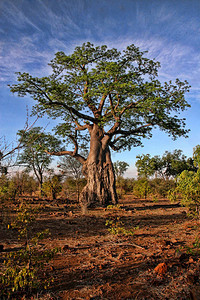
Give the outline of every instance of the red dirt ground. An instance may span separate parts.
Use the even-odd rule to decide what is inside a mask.
[[[61,247],[62,251],[53,260],[49,269],[55,280],[52,286],[46,294],[40,293],[31,299],[95,299],[111,299],[115,300],[122,299],[189,299],[196,300],[200,299],[200,249],[193,246],[196,238],[200,238],[200,224],[196,221],[188,218],[186,214],[186,208],[171,203],[166,200],[161,200],[155,203],[149,200],[135,199],[131,194],[124,199],[120,201],[121,209],[106,209],[100,208],[87,211],[84,215],[76,204],[64,204],[60,202],[53,202],[43,201],[44,209],[36,223],[35,230],[50,229],[51,237],[41,242],[49,248]],[[0,242],[4,247],[5,251],[21,246],[16,236],[14,236],[6,229],[5,224],[0,223]],[[132,236],[111,234],[105,225],[106,220],[118,218],[126,229],[137,228]],[[36,199],[32,205],[37,205]]]

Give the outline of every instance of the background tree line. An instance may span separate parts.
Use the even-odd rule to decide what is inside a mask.
[[[57,161],[57,166],[52,167],[52,157],[45,150],[45,143],[48,143],[48,148],[57,146],[60,147],[61,143],[59,140],[49,134],[45,134],[40,127],[34,127],[28,132],[19,131],[18,136],[19,142],[23,145],[20,152],[17,157],[15,164],[22,167],[22,171],[14,172],[9,172],[8,164],[5,168],[1,158],[0,195],[1,200],[11,199],[15,199],[20,196],[44,197],[52,200],[61,199],[64,201],[76,200],[78,204],[80,200],[80,193],[86,184],[86,180],[83,175],[82,170],[82,164],[72,157],[68,156],[62,157]],[[188,206],[190,211],[194,214],[199,215],[200,191],[199,164],[200,166],[200,147],[198,144],[194,150],[193,157],[188,158],[184,155],[182,150],[177,149],[172,152],[167,151],[161,156],[152,156],[149,154],[137,155],[136,166],[138,175],[137,178],[124,178],[123,176],[129,166],[125,161],[118,161],[114,162],[114,168],[116,179],[116,184],[118,196],[123,200],[124,194],[131,194],[136,197],[157,201],[161,198],[168,198],[173,201],[180,201],[183,205]]]

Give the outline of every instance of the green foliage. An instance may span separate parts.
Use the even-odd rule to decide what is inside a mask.
[[[164,198],[168,197],[168,194],[171,189],[175,188],[176,184],[174,180],[170,180],[166,179],[165,180],[161,178],[156,178],[149,180],[149,183],[151,187],[151,195],[152,199],[155,195],[155,197],[164,197]]]
[[[133,190],[134,195],[141,198],[145,198],[145,200],[150,193],[151,195],[152,189],[151,191],[151,186],[148,180],[144,178],[142,178],[135,181],[135,182]]]
[[[116,204],[118,205],[109,205],[105,208],[108,210],[120,210],[121,208],[120,204]]]
[[[194,164],[197,168],[197,172],[193,171],[184,170],[180,175],[178,178],[177,183],[177,187],[174,189],[170,191],[169,196],[172,202],[173,201],[178,199],[176,198],[180,198],[181,205],[185,206],[189,208],[189,215],[198,217],[199,219],[200,213],[200,170],[199,166],[200,158],[200,146],[198,145],[194,148],[193,155]]]
[[[58,52],[50,64],[52,71],[51,75],[39,78],[26,73],[18,73],[18,83],[11,86],[11,92],[16,93],[20,96],[30,95],[35,102],[32,113],[42,116],[46,113],[50,118],[59,119],[60,123],[54,129],[56,134],[63,138],[67,146],[72,143],[73,150],[51,151],[52,155],[69,155],[83,164],[83,170],[85,175],[93,171],[87,166],[93,161],[96,166],[93,170],[96,170],[98,163],[106,157],[105,164],[111,164],[109,153],[111,149],[115,151],[129,150],[133,147],[141,145],[144,138],[151,138],[153,130],[156,126],[174,139],[181,136],[187,136],[188,131],[185,127],[185,119],[180,119],[179,113],[190,107],[185,98],[185,94],[190,88],[187,82],[176,79],[174,84],[170,81],[163,84],[157,79],[160,63],[146,57],[146,54],[133,44],[127,47],[121,52],[114,48],[109,50],[106,45],[100,46],[95,46],[89,42],[75,48],[73,53],[67,55],[63,52]],[[96,191],[96,181],[90,182],[91,175],[87,177],[88,183],[86,189],[90,187],[90,193],[84,191],[82,202],[94,202],[89,205],[110,201],[117,202],[117,197],[115,191],[115,183],[108,186],[106,175],[102,176],[103,188],[108,190],[103,194],[112,194],[111,199],[103,199]],[[87,160],[78,152],[83,149],[91,149]],[[114,173],[111,167],[108,172]]]
[[[18,84],[11,86],[11,91],[22,97],[28,94],[37,102],[32,113],[47,114],[53,118],[61,118],[61,123],[57,126],[56,131],[59,135],[65,138],[66,143],[77,143],[88,147],[89,137],[88,132],[93,124],[104,129],[104,137],[109,136],[109,146],[116,151],[124,149],[129,149],[133,146],[141,145],[142,139],[151,137],[153,128],[157,126],[175,138],[182,135],[186,135],[188,131],[185,128],[185,121],[177,116],[178,112],[184,110],[189,106],[184,97],[189,88],[188,83],[177,79],[175,83],[169,82],[162,85],[157,78],[160,64],[154,60],[148,59],[142,51],[133,44],[129,46],[122,52],[114,48],[109,50],[105,45],[96,47],[89,42],[75,48],[73,54],[67,55],[62,52],[56,53],[55,57],[51,62],[52,72],[50,76],[38,78],[26,73],[18,73]]]
[[[2,175],[0,178],[0,200],[5,201],[7,201],[9,199],[15,199],[15,197],[19,194],[19,190],[18,190],[17,186],[12,178],[10,180],[6,175]]]
[[[0,200],[5,201],[9,200],[14,200],[19,196],[25,194],[26,194],[30,195],[37,190],[38,186],[36,182],[32,176],[30,176],[25,172],[18,172],[9,177],[5,175],[0,176]]]
[[[166,151],[162,157],[162,168],[164,175],[168,178],[170,177],[175,178],[179,175],[185,170],[191,171],[195,171],[196,170],[191,158],[187,159],[185,155],[183,155],[182,150],[175,150],[171,153],[167,151]]]
[[[147,198],[147,197],[155,202],[156,202],[159,197],[165,198],[168,197],[169,191],[174,188],[175,188],[176,185],[174,180],[165,180],[161,178],[148,179],[142,178],[141,179],[135,180],[134,183],[132,191],[135,196],[141,198]]]
[[[138,226],[131,229],[126,229],[123,222],[120,219],[120,217],[116,217],[112,218],[107,219],[105,224],[108,228],[108,230],[111,234],[116,235],[122,235],[133,236],[135,232],[135,230],[139,228]]]
[[[126,171],[129,166],[129,164],[123,161],[117,161],[113,163],[114,168],[116,177],[118,178],[123,176],[123,175]]]
[[[197,145],[193,150],[193,158],[195,167],[198,169],[200,168],[200,145]]]
[[[51,175],[45,182],[44,180],[43,187],[43,191],[45,195],[53,200],[57,200],[56,199],[58,195],[61,191],[62,190],[61,177],[60,175]]]
[[[118,177],[118,179],[116,181],[116,187],[117,193],[119,198],[123,199],[124,195],[129,194],[127,193],[132,193],[135,181],[136,180],[132,178],[128,178]]]
[[[72,196],[72,194],[75,194],[75,196],[78,202],[77,184],[77,180],[71,177],[67,177],[65,181],[63,182],[62,187],[61,196],[63,197],[67,197],[67,198]],[[78,181],[78,187],[80,193],[86,184],[86,179],[84,178],[80,178]]]
[[[125,194],[126,193],[124,187],[125,189],[125,179],[122,177],[120,175],[117,179],[116,184],[116,191],[119,199],[123,199],[123,197]]]
[[[56,151],[60,150],[61,141],[56,138],[50,134],[44,133],[41,127],[33,127],[28,131],[22,130],[18,131],[19,141],[23,147],[23,151],[20,154],[18,158],[18,164],[25,166],[27,172],[33,171],[39,183],[42,191],[43,179],[43,175],[45,171],[47,171],[49,166],[52,161],[52,157],[44,151],[48,150],[52,150]]]
[[[171,201],[175,201],[180,198],[180,204],[184,206],[189,208],[189,215],[199,217],[200,203],[200,173],[199,169],[196,173],[192,171],[188,171],[186,170],[181,173],[182,174],[178,177],[177,186],[175,189],[170,191],[169,196],[169,197]]]
[[[138,155],[137,158],[136,165],[139,177],[149,178],[153,176],[160,177],[164,179],[169,180],[169,178],[175,178],[179,175],[180,175],[182,171],[187,170],[196,171],[196,167],[194,166],[194,162],[192,158],[187,159],[185,155],[183,155],[182,150],[177,150],[177,149],[172,152],[165,151],[165,152],[162,157],[156,155],[156,156],[151,157],[150,154],[142,155]]]
[[[28,294],[41,288],[47,289],[53,280],[53,278],[45,273],[45,269],[48,262],[50,262],[55,255],[60,250],[56,248],[52,249],[44,249],[40,242],[44,238],[48,237],[50,231],[46,230],[41,232],[34,232],[33,227],[38,211],[39,210],[34,210],[30,207],[22,203],[15,219],[8,227],[9,228],[17,230],[19,239],[26,242],[26,246],[21,248],[22,249],[10,252],[4,255],[4,262],[3,267],[0,273],[0,286],[1,288],[0,295],[2,299],[11,299],[19,294],[28,293]]]
[[[124,178],[120,176],[120,177],[117,178],[116,183],[116,187],[117,193],[119,198],[123,199],[123,197],[125,194],[132,193],[135,182],[135,179],[131,178]]]
[[[155,172],[155,165],[154,161],[150,156],[149,154],[143,155],[145,154],[136,156],[137,160],[135,166],[136,164],[138,175],[141,178],[146,178],[146,179],[153,175]]]
[[[200,240],[198,236],[197,236],[191,247],[187,246],[186,247],[187,253],[189,254],[196,255],[200,255]]]

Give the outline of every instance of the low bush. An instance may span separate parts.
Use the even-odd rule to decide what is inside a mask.
[[[29,206],[21,204],[14,222],[8,224],[8,228],[13,231],[13,233],[17,231],[18,237],[21,242],[26,244],[18,250],[11,251],[3,254],[3,266],[0,272],[0,295],[1,299],[13,299],[23,294],[29,294],[40,289],[47,289],[53,280],[53,277],[46,274],[46,266],[52,259],[59,250],[58,248],[50,249],[46,249],[39,242],[50,235],[48,230],[34,233],[33,225],[40,210],[34,210]]]

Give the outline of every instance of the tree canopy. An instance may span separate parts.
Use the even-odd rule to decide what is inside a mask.
[[[196,171],[197,169],[194,164],[194,162],[192,158],[188,158],[184,155],[183,154],[182,150],[176,149],[172,152],[166,151],[165,152],[161,157],[157,155],[152,157],[151,156],[150,154],[143,155],[139,155],[135,158],[137,158],[136,165],[139,177],[143,177],[147,178],[152,176],[161,177],[165,179],[174,178],[175,178],[179,175],[185,170]]]
[[[118,161],[118,160],[113,164],[114,166],[115,174],[117,178],[121,177],[126,171],[128,169],[129,165],[129,164],[124,161]]]
[[[107,46],[95,46],[89,43],[84,44],[80,47],[76,47],[73,54],[67,55],[62,52],[58,52],[50,64],[52,68],[52,75],[40,78],[33,77],[27,73],[18,73],[18,81],[21,83],[11,86],[11,92],[18,92],[18,96],[24,96],[29,93],[37,103],[34,108],[34,112],[46,113],[53,118],[61,117],[64,122],[57,126],[57,132],[70,139],[73,143],[82,137],[81,135],[83,130],[89,129],[91,125],[95,123],[104,128],[104,133],[110,140],[109,144],[113,150],[129,149],[133,146],[141,145],[141,138],[151,137],[152,128],[156,126],[175,137],[186,134],[184,119],[179,119],[176,114],[172,114],[184,109],[189,106],[184,97],[185,92],[189,89],[188,82],[182,82],[177,79],[175,85],[171,82],[162,84],[156,78],[158,74],[159,63],[149,59],[144,56],[145,52],[140,51],[136,46],[132,45],[128,46],[122,53],[114,49],[108,49]]]
[[[53,136],[49,134],[43,132],[41,127],[34,127],[28,131],[23,130],[19,130],[17,134],[19,138],[19,142],[21,145],[22,150],[18,157],[18,165],[24,165],[27,172],[33,171],[42,188],[43,180],[43,174],[48,168],[52,161],[52,157],[44,151],[47,146],[50,149],[60,149],[61,142]]]

